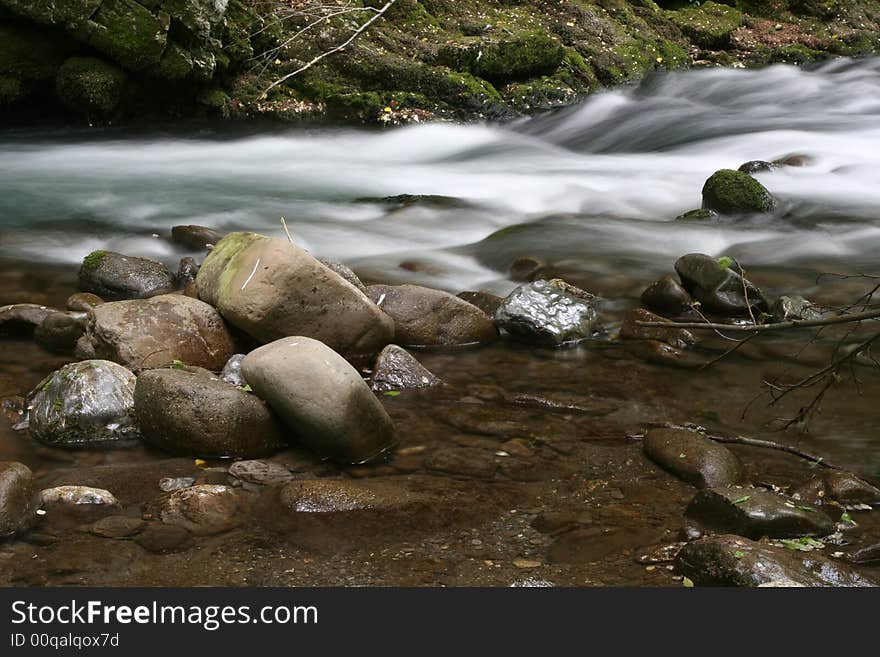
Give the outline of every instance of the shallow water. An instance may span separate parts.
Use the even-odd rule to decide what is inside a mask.
[[[93,249],[106,248],[160,259],[173,266],[184,253],[167,238],[174,224],[201,224],[224,230],[245,229],[281,236],[282,216],[296,239],[318,256],[343,260],[369,282],[416,283],[452,290],[482,289],[504,295],[516,285],[507,276],[509,264],[521,255],[542,258],[552,272],[608,299],[606,321],[612,325],[650,282],[671,270],[676,257],[689,252],[735,256],[768,296],[797,292],[829,307],[847,304],[872,286],[863,279],[816,278],[821,273],[880,272],[880,59],[834,62],[812,71],[777,65],[760,71],[704,70],[656,75],[636,87],[599,94],[573,108],[507,125],[425,125],[392,130],[259,130],[203,127],[145,134],[113,130],[25,130],[0,132],[0,304],[31,300],[58,306],[74,288],[76,265]],[[770,408],[762,398],[743,414],[766,378],[791,381],[825,364],[840,334],[831,333],[797,360],[800,336],[757,341],[711,369],[695,370],[646,363],[631,349],[606,342],[553,353],[502,343],[484,350],[419,354],[424,363],[453,386],[445,394],[383,400],[411,445],[431,451],[486,439],[485,427],[509,415],[522,421],[522,431],[504,430],[503,439],[542,433],[581,447],[548,458],[536,482],[515,484],[520,505],[536,513],[551,506],[557,481],[590,475],[632,482],[647,476],[636,447],[624,439],[648,421],[698,422],[720,432],[748,434],[796,444],[869,477],[880,476],[880,450],[875,432],[880,378],[875,367],[857,366],[860,387],[845,384],[834,388],[805,433],[774,431],[773,418],[795,414],[804,396]],[[702,183],[713,171],[756,159],[770,160],[791,154],[808,155],[808,166],[780,168],[757,176],[782,202],[775,216],[701,225],[672,222],[673,216],[699,206]],[[125,462],[152,463],[161,456],[150,453],[63,453],[38,447],[4,424],[0,430],[0,459],[19,459],[34,467],[44,482],[82,468]],[[0,396],[22,395],[62,361],[24,342],[0,341]],[[596,416],[562,420],[544,410],[511,410],[511,395],[528,394],[573,397],[599,409]],[[466,205],[418,204],[400,208],[364,199],[400,194],[432,194],[461,198]],[[457,559],[448,583],[503,583],[470,571],[468,548],[451,548]],[[754,462],[793,480],[809,473],[790,461],[779,467],[779,457],[750,453]],[[606,576],[616,583],[658,583],[623,559]],[[676,488],[656,511],[668,533],[686,495]],[[558,583],[580,584],[597,573],[575,570],[556,575]],[[25,583],[66,582],[35,571],[22,576]],[[309,583],[351,582],[321,569]],[[704,363],[726,346],[718,339],[700,350]],[[392,569],[372,578],[418,584]],[[132,565],[126,581],[154,583]],[[501,468],[496,477],[510,484],[523,478]],[[426,563],[437,561],[432,538],[424,548]],[[443,581],[436,566],[424,566],[427,580]],[[607,453],[589,445],[598,438],[614,443]],[[650,540],[636,530],[628,550]],[[391,474],[425,473],[420,463]],[[646,501],[634,494],[633,519]],[[497,435],[481,449],[497,452]],[[534,536],[533,552],[547,548]],[[585,499],[572,492],[569,506]],[[505,523],[499,532],[521,531]],[[373,581],[355,572],[355,582]]]

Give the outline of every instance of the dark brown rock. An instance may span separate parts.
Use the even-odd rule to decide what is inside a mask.
[[[492,294],[480,291],[463,291],[456,296],[461,299],[480,309],[490,317],[494,316],[494,314],[503,302],[503,298]]]
[[[737,483],[741,477],[742,469],[739,459],[726,447],[697,433],[686,430],[660,428],[648,430],[643,442],[643,449],[646,456],[659,465],[682,479],[700,488],[727,486]]]
[[[374,391],[385,391],[427,387],[442,385],[442,381],[423,366],[408,352],[402,348],[395,345],[389,345],[379,354],[374,365],[371,386]]]
[[[172,241],[192,250],[206,250],[217,243],[223,238],[224,234],[216,230],[207,227],[196,225],[181,225],[172,227]]]

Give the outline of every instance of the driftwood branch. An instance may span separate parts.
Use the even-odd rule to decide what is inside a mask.
[[[308,69],[325,58],[344,49],[349,45],[361,34],[368,29],[370,25],[383,16],[388,9],[395,4],[396,0],[388,0],[384,6],[380,9],[368,20],[357,29],[347,40],[335,47],[317,56],[310,61],[299,68],[287,74],[276,80],[266,88],[263,94],[264,98],[269,91]]]
[[[656,322],[636,321],[635,325],[647,327],[672,328],[680,328],[692,330],[707,330],[733,332],[762,333],[797,328],[821,327],[856,322],[880,318],[880,309],[813,320],[796,320],[756,325],[735,325],[718,323],[688,322]]]

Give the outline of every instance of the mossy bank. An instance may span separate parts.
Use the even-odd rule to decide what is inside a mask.
[[[340,45],[387,4],[385,0],[344,3],[347,11],[306,15],[287,4],[246,0],[0,0],[0,114],[34,117],[35,109],[100,123],[155,116],[271,117],[292,120],[336,119],[393,124],[436,119],[504,118],[566,104],[601,88],[634,81],[655,70],[700,66],[760,66],[778,62],[803,64],[830,57],[867,55],[880,50],[880,6],[870,0],[789,0],[774,2],[654,2],[650,0],[485,0],[464,3],[451,0],[398,0],[349,45],[297,73],[314,59]],[[274,82],[293,74],[287,81],[268,90]]]

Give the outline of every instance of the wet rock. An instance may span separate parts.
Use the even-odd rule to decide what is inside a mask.
[[[200,298],[215,306],[227,321],[262,342],[268,342],[292,335],[304,335],[321,341],[345,356],[372,355],[391,342],[394,332],[393,321],[373,304],[361,291],[299,247],[285,240],[266,237],[252,233],[231,233],[218,243],[205,260],[196,279]]]
[[[503,298],[497,296],[489,293],[478,291],[467,291],[457,294],[459,298],[475,306],[492,318],[503,301]]]
[[[776,538],[795,538],[803,536],[825,536],[837,530],[833,520],[824,513],[808,506],[801,505],[781,495],[763,489],[736,487],[718,487],[700,491],[687,507],[686,515],[702,524],[706,528],[716,532],[735,534],[754,539],[765,537]]]
[[[285,445],[285,432],[265,402],[255,396],[224,382],[177,369],[157,369],[143,372],[138,378],[134,393],[134,410],[144,441],[160,449],[175,454],[204,457],[257,457],[273,453]]]
[[[769,213],[776,207],[776,201],[767,189],[759,182],[746,173],[727,169],[716,171],[706,182],[702,191],[703,207],[724,214]]]
[[[491,452],[482,449],[463,447],[455,447],[442,449],[435,452],[426,460],[425,467],[430,470],[476,478],[493,478],[498,467]]]
[[[518,282],[529,282],[534,280],[546,266],[545,262],[538,258],[530,257],[522,257],[517,259],[510,265],[509,272],[509,276],[510,280]]]
[[[441,209],[457,209],[470,207],[469,203],[456,197],[440,195],[408,194],[401,194],[397,195],[384,197],[367,197],[356,199],[356,202],[365,203],[377,203],[394,206],[399,209],[415,206],[431,207]]]
[[[192,538],[190,534],[185,528],[175,525],[169,525],[158,523],[151,523],[135,538],[135,542],[148,552],[159,554],[173,553],[187,549],[192,543]]]
[[[741,463],[734,453],[724,446],[697,433],[685,430],[660,428],[648,430],[643,442],[643,449],[646,456],[663,468],[680,478],[700,488],[728,486],[738,482],[742,473]]]
[[[0,541],[13,537],[29,529],[35,521],[38,504],[38,500],[31,470],[23,464],[17,462],[3,461],[0,465]]]
[[[184,257],[179,261],[177,275],[177,281],[179,286],[183,289],[195,284],[195,282],[199,268],[199,266],[193,257]]]
[[[51,314],[58,312],[56,309],[36,304],[12,304],[0,307],[0,335],[29,335]]]
[[[716,211],[705,208],[701,208],[688,211],[678,216],[673,220],[680,222],[707,222],[716,219],[719,215]]]
[[[50,352],[62,354],[72,354],[79,339],[84,334],[87,318],[86,312],[62,312],[58,311],[48,315],[40,325],[34,330],[34,340],[42,347]]]
[[[293,480],[294,476],[287,468],[272,462],[260,460],[246,460],[233,463],[229,469],[229,475],[244,482],[266,486],[278,486]]]
[[[496,323],[513,336],[526,341],[548,346],[558,346],[583,340],[592,336],[597,329],[598,314],[595,308],[596,297],[559,279],[537,281],[520,286],[505,299],[495,314]]]
[[[159,489],[165,492],[171,492],[190,487],[195,483],[195,477],[163,477],[158,483]]]
[[[172,241],[194,251],[206,250],[217,244],[224,237],[224,233],[207,227],[196,225],[181,225],[172,227]]]
[[[535,517],[531,524],[532,527],[541,533],[553,535],[562,533],[583,526],[590,526],[594,520],[588,512],[572,513],[574,512],[558,512],[546,511]]]
[[[861,564],[875,564],[880,563],[880,543],[876,543],[861,548],[852,553],[849,558],[852,563]]]
[[[659,322],[673,324],[667,320],[644,309],[636,308],[628,311],[625,316],[620,331],[621,339],[657,340],[679,349],[684,349],[694,344],[697,340],[688,330],[678,329],[673,326],[669,328],[640,326],[636,322]]]
[[[395,446],[396,440],[391,419],[357,371],[343,358],[325,344],[306,337],[288,337],[261,347],[247,355],[241,364],[244,377],[255,393],[265,400],[290,428],[294,430],[303,444],[322,456],[338,462],[355,464],[379,460]]]
[[[87,360],[66,365],[43,380],[28,396],[30,434],[42,443],[55,447],[131,446],[139,439],[139,433],[134,418],[134,399],[135,375],[127,369],[107,360]]]
[[[360,290],[362,292],[366,293],[366,287],[354,271],[344,264],[339,262],[323,258],[318,258],[318,261],[327,267]]]
[[[695,584],[705,586],[726,586],[755,587],[776,582],[787,582],[794,585],[812,587],[835,586],[872,586],[876,584],[845,565],[814,552],[802,553],[753,541],[739,536],[721,535],[701,539],[687,544],[679,552],[675,562],[677,571],[692,580]]]
[[[101,304],[90,311],[85,335],[77,343],[76,355],[81,358],[104,358],[124,365],[135,371],[169,365],[176,361],[218,372],[235,352],[233,340],[219,314],[207,303],[181,295],[162,295],[150,299],[113,302]]]
[[[297,513],[320,514],[367,510],[378,511],[387,511],[407,505],[419,498],[407,489],[388,483],[376,481],[350,481],[330,479],[315,479],[313,480],[299,480],[288,483],[281,489],[279,499],[282,506]]]
[[[656,544],[665,535],[662,529],[645,524],[637,526],[628,526],[624,525],[612,527],[594,526],[561,533],[548,549],[548,560],[552,563],[562,563],[585,564],[599,561],[613,555],[640,550],[645,546]]]
[[[103,299],[97,295],[86,292],[77,292],[68,297],[66,302],[66,306],[70,311],[88,312],[97,305],[104,303]]]
[[[44,506],[58,505],[75,506],[94,506],[111,507],[120,506],[117,499],[109,490],[87,486],[66,485],[45,489],[39,495]]]
[[[771,308],[770,312],[774,322],[779,322],[797,320],[816,320],[821,318],[821,313],[814,308],[812,303],[806,299],[800,296],[783,296],[776,301]]]
[[[379,355],[373,368],[372,387],[373,391],[384,391],[435,386],[441,385],[442,381],[425,368],[408,352],[402,348],[395,345],[388,345]]]
[[[234,354],[227,362],[224,366],[220,375],[220,379],[225,382],[238,387],[244,387],[246,384],[241,369],[241,364],[245,356],[244,354]]]
[[[234,489],[228,486],[203,484],[173,492],[162,505],[159,511],[162,523],[179,526],[196,535],[213,535],[234,529],[243,522],[247,509],[243,496]]]
[[[642,303],[651,310],[664,314],[674,316],[682,315],[690,310],[693,299],[690,295],[673,276],[666,276],[651,285],[642,293],[641,298]]]
[[[147,524],[140,518],[131,517],[120,515],[112,515],[104,518],[92,524],[89,530],[92,534],[103,538],[120,539],[131,537],[141,532]]]
[[[79,283],[81,291],[93,293],[107,300],[143,299],[172,292],[177,289],[175,277],[163,264],[151,260],[124,255],[109,251],[100,250],[91,253],[85,258],[79,271]]]
[[[774,169],[778,166],[776,163],[759,160],[753,160],[755,161],[750,161],[743,164],[737,170],[747,174],[751,174],[770,171]]]
[[[414,285],[374,285],[367,288],[368,295],[379,307],[393,319],[395,327],[395,342],[404,346],[445,346],[486,343],[496,339],[497,333],[494,322],[483,311],[459,298],[443,291]]]
[[[783,166],[800,167],[808,166],[813,162],[813,158],[804,154],[792,154],[774,161],[775,165]]]
[[[736,263],[724,258],[718,259],[702,254],[688,254],[678,259],[675,264],[675,269],[681,279],[683,287],[700,303],[704,311],[717,313],[728,316],[748,316],[750,307],[755,315],[767,310],[767,303],[760,290],[742,276]]]
[[[112,116],[122,101],[127,79],[126,73],[120,68],[99,58],[91,57],[71,57],[63,63],[56,76],[55,92],[60,101],[69,109],[87,118],[108,118]]]
[[[811,505],[821,505],[829,501],[834,501],[844,505],[856,505],[860,504],[875,505],[880,505],[880,489],[849,472],[835,469],[824,471],[820,474],[813,477],[791,491],[791,495],[803,503]]]

